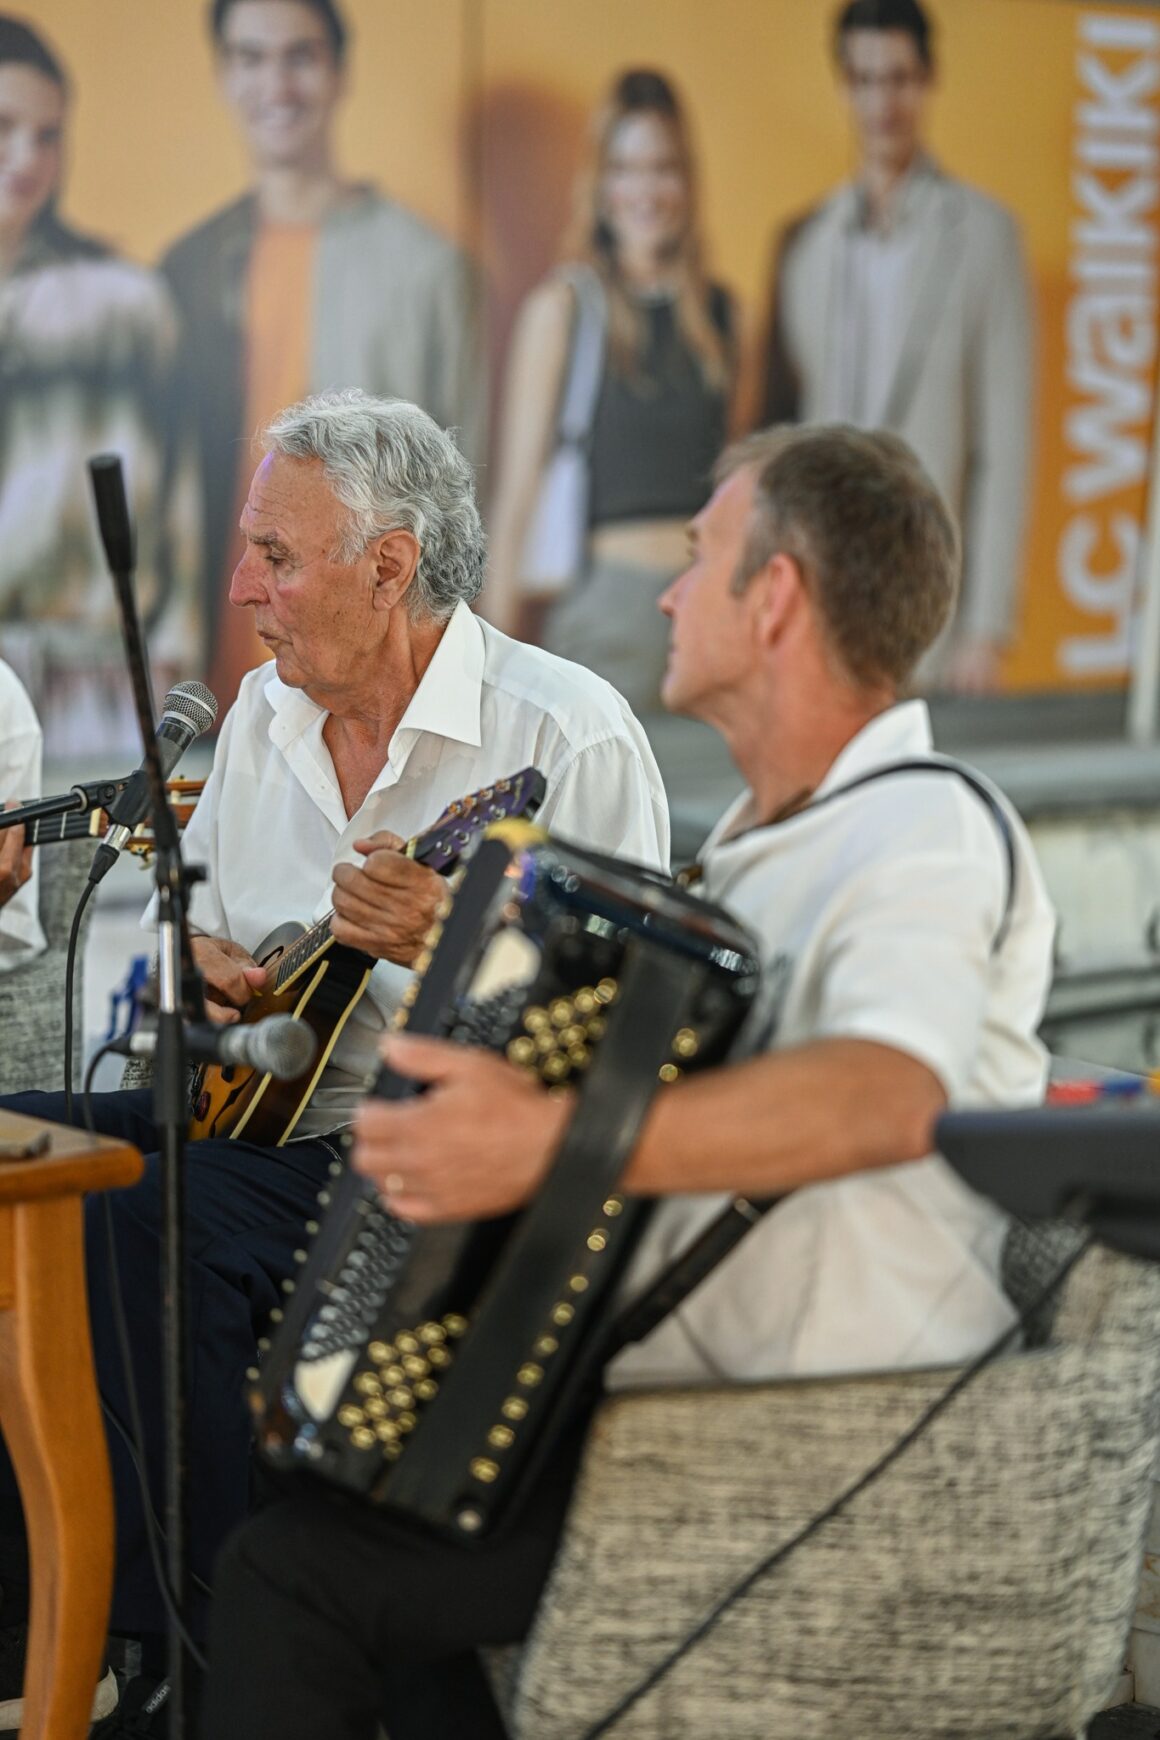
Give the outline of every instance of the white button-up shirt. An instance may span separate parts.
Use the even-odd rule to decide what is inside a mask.
[[[197,930],[237,941],[253,953],[270,932],[288,921],[311,925],[331,909],[334,865],[362,861],[353,842],[384,828],[408,839],[432,825],[450,802],[531,764],[543,773],[548,791],[536,821],[578,844],[667,868],[669,844],[668,812],[661,778],[643,732],[617,691],[585,669],[504,636],[459,603],[389,745],[387,761],[358,811],[348,818],[323,731],[328,714],[264,665],[248,674],[221,731],[212,770],[185,834],[184,857],[207,868],[208,880],[193,892],[192,918]],[[315,1134],[348,1121],[376,1065],[376,1043],[410,976],[407,969],[381,962],[341,1036],[297,1135]]]
[[[750,798],[744,796],[723,818],[703,848],[704,892],[750,926],[761,941],[765,981],[750,1026],[751,1048],[788,1047],[831,1036],[875,1041],[916,1057],[935,1072],[953,1106],[1029,1104],[1043,1097],[1047,1056],[1035,1036],[1049,984],[1054,918],[1027,835],[1009,811],[1017,858],[1009,930],[995,953],[1008,884],[1005,850],[996,822],[978,795],[952,773],[897,773],[769,826],[750,827]],[[940,1157],[799,1188],[774,1209],[675,1314],[610,1368],[614,1387],[744,1380],[946,1363],[969,1358],[1014,1319],[998,1278],[1005,1217],[969,1189]],[[818,798],[885,764],[926,756],[931,744],[926,705],[911,700],[877,717],[844,748],[818,789]],[[642,1288],[725,1204],[718,1196],[685,1196],[659,1203],[627,1277],[628,1290]]]
[[[41,795],[42,736],[38,720],[26,690],[9,666],[0,660],[0,801],[26,802]],[[0,907],[0,971],[7,971],[26,962],[45,949],[47,943],[40,923],[38,907],[39,874],[38,853],[33,851],[33,875],[5,906]]]

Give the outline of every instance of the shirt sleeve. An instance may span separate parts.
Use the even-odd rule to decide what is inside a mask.
[[[961,1096],[972,1075],[987,1009],[992,947],[1002,919],[1006,896],[1006,875],[1000,841],[983,833],[987,820],[981,817],[979,829],[967,828],[960,839],[912,846],[891,857],[883,856],[846,883],[826,935],[814,1031],[817,1037],[859,1038],[891,1046],[920,1060],[937,1076],[951,1100]]]
[[[643,735],[639,746],[628,738],[611,738],[578,751],[552,786],[536,822],[574,844],[668,871],[670,848],[668,807],[660,775]]]
[[[33,851],[30,880],[0,909],[0,973],[9,971],[44,951],[47,945],[39,917],[39,852]],[[32,719],[29,705],[29,723],[0,734],[0,800],[30,800],[41,795],[42,736],[39,728]]]

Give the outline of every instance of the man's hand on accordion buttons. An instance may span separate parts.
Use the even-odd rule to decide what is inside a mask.
[[[447,891],[445,881],[435,871],[403,855],[404,840],[387,830],[355,842],[355,849],[364,855],[364,865],[339,864],[334,873],[332,933],[337,941],[378,958],[410,967],[423,948],[439,905]]]
[[[355,1121],[354,1166],[375,1182],[393,1214],[419,1223],[450,1222],[489,1218],[520,1207],[536,1194],[572,1110],[571,1095],[552,1096],[505,1060],[487,1051],[429,1038],[399,1034],[383,1041],[382,1055],[395,1071],[429,1085],[427,1093],[402,1101],[365,1100]]]

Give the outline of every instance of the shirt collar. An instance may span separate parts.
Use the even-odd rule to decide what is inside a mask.
[[[392,751],[401,734],[429,733],[477,747],[481,745],[481,698],[485,654],[483,632],[477,618],[466,604],[460,601],[449,619],[433,655],[399,723],[392,741]],[[269,735],[281,748],[327,717],[325,710],[309,699],[303,691],[284,684],[272,666],[263,691],[274,715]]]
[[[924,152],[920,152],[895,191],[886,225],[872,232],[868,220],[867,202],[862,187],[856,182],[850,185],[850,196],[845,218],[845,227],[853,234],[871,233],[891,237],[899,233],[917,216],[940,173],[934,159]]]
[[[928,706],[922,699],[910,699],[896,704],[873,718],[844,746],[815,790],[815,800],[865,774],[897,760],[930,753],[933,745]]]
[[[933,744],[928,706],[920,698],[897,703],[871,719],[842,749],[799,814],[809,810],[810,804],[867,773],[897,761],[930,754]],[[764,830],[768,823],[755,823],[752,813],[752,792],[746,791],[737,798],[713,829],[699,855],[702,859],[709,849],[744,837],[755,829]]]
[[[477,747],[481,746],[481,700],[485,654],[483,630],[474,614],[462,600],[457,603],[432,658],[395,732],[427,732]]]

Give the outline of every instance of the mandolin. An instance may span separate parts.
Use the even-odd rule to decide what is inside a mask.
[[[267,986],[242,1010],[242,1022],[252,1023],[274,1015],[293,1015],[307,1022],[318,1041],[317,1055],[310,1068],[296,1079],[281,1081],[243,1065],[203,1064],[193,1073],[189,1138],[243,1138],[261,1146],[280,1146],[289,1139],[317,1086],[347,1020],[363,994],[377,960],[335,940],[330,930],[332,911],[308,928],[290,922],[276,929],[254,950],[254,959],[269,972]],[[532,817],[542,802],[546,782],[536,768],[528,768],[451,804],[432,827],[408,842],[404,854],[445,875],[454,870],[489,825],[500,820]]]

